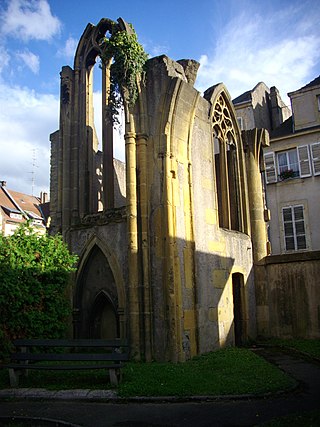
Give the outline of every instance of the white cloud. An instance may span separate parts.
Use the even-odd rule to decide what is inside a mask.
[[[2,14],[1,18],[2,24],[1,34],[17,38],[20,38],[25,41],[33,39],[40,40],[49,40],[61,30],[61,23],[58,18],[52,15],[49,4],[48,4],[47,0],[9,0],[8,7]]]
[[[148,40],[144,40],[141,42],[143,47],[146,52],[150,57],[154,57],[168,54],[169,50],[169,48],[167,45],[163,44],[156,44],[150,39]]]
[[[66,42],[65,46],[62,49],[58,50],[57,55],[60,57],[64,57],[68,59],[73,59],[75,54],[76,49],[78,44],[78,40],[72,37],[69,37]]]
[[[151,57],[157,56],[164,55],[168,53],[169,49],[167,46],[163,45],[152,45],[150,48],[150,53]]]
[[[316,16],[302,14],[300,9],[295,11],[292,7],[288,10],[268,16],[257,15],[253,16],[243,14],[229,23],[217,41],[211,54],[201,55],[197,84],[198,89],[202,91],[219,82],[224,82],[233,98],[254,87],[258,82],[263,81],[269,86],[275,85],[280,91],[282,98],[287,101],[285,93],[298,89],[317,76],[312,74],[315,66],[320,60],[320,37],[317,31]]]
[[[34,172],[35,183],[34,188],[34,195],[38,196],[41,191],[49,192],[50,169],[50,147],[49,134],[57,130],[59,126],[59,97],[48,94],[38,94],[34,91],[20,86],[11,86],[0,83],[0,105],[5,107],[0,109],[0,144],[1,148],[0,165],[0,180],[5,180],[9,189],[31,194],[32,190],[32,172]],[[95,122],[99,139],[101,134],[101,92],[94,92]],[[114,141],[114,152],[117,159],[124,160],[124,138],[115,130]],[[35,166],[32,165],[35,152]]]
[[[31,90],[17,86],[11,86],[0,84],[0,104],[5,107],[0,110],[0,143],[1,147],[0,166],[1,175],[0,179],[7,181],[8,188],[31,194],[32,190],[32,170],[35,174],[35,181],[34,194],[37,195],[42,191],[49,191],[50,152],[49,133],[55,131],[58,127],[59,101],[56,96],[44,94],[40,95]],[[34,150],[36,150],[36,168],[32,164],[33,162]]]
[[[124,128],[124,115],[120,112],[119,118],[120,124],[114,128],[113,135],[113,140],[114,156],[115,158],[124,162],[125,160],[125,151]],[[102,139],[102,95],[101,91],[94,91],[93,95],[94,111],[94,121],[96,132],[99,142],[99,149],[102,149],[101,143]]]
[[[36,55],[28,50],[24,50],[26,51],[16,53],[16,56],[21,59],[24,63],[34,74],[38,74],[39,73],[40,63],[39,56]]]

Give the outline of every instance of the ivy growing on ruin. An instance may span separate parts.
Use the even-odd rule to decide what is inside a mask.
[[[131,27],[132,31],[130,33],[126,31],[113,31],[110,37],[104,37],[100,43],[101,54],[100,55],[102,61],[106,66],[112,57],[112,62],[110,68],[110,88],[109,101],[110,111],[113,118],[117,117],[118,111],[121,106],[121,96],[123,96],[130,107],[134,106],[138,98],[139,91],[138,84],[139,79],[144,78],[145,70],[145,66],[148,56],[141,44],[138,41],[137,36],[132,26]]]

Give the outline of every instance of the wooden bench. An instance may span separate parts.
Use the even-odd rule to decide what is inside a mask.
[[[19,374],[28,375],[28,369],[45,370],[72,370],[95,369],[108,369],[111,383],[116,386],[121,378],[121,370],[124,362],[129,360],[129,348],[127,340],[79,339],[18,339],[12,342],[16,349],[10,356],[10,362],[6,366],[9,370],[10,384],[13,388],[19,385]],[[37,362],[74,362],[73,364],[61,363],[62,364],[50,363],[46,364]],[[87,362],[82,364],[78,362]]]

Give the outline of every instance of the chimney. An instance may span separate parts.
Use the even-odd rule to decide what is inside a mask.
[[[44,192],[40,192],[40,203],[43,204],[48,202],[49,201],[48,194],[49,193]]]
[[[270,88],[270,94],[271,108],[272,128],[273,129],[277,128],[283,122],[281,114],[281,108],[279,104],[279,97],[280,97],[278,89],[274,86]]]

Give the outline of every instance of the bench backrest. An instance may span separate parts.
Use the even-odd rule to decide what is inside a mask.
[[[37,353],[21,352],[16,353],[11,353],[11,362],[18,361],[75,361],[117,361],[119,362],[124,361],[128,361],[128,353],[94,353],[96,354],[88,353]]]
[[[120,361],[125,361],[129,360],[129,348],[128,341],[121,339],[111,340],[89,339],[17,339],[12,342],[18,351],[11,353],[11,361],[38,361],[42,360],[63,361]],[[61,353],[61,351],[52,353],[49,349],[55,348],[68,348],[68,351]],[[70,352],[71,349],[76,349],[76,352]],[[94,349],[99,350],[98,353],[94,353]],[[80,351],[86,351],[86,354]]]
[[[17,339],[12,342],[17,347],[55,347],[79,347],[88,348],[92,347],[111,348],[128,348],[129,346],[128,341],[123,339],[108,340],[98,339],[36,339]]]

